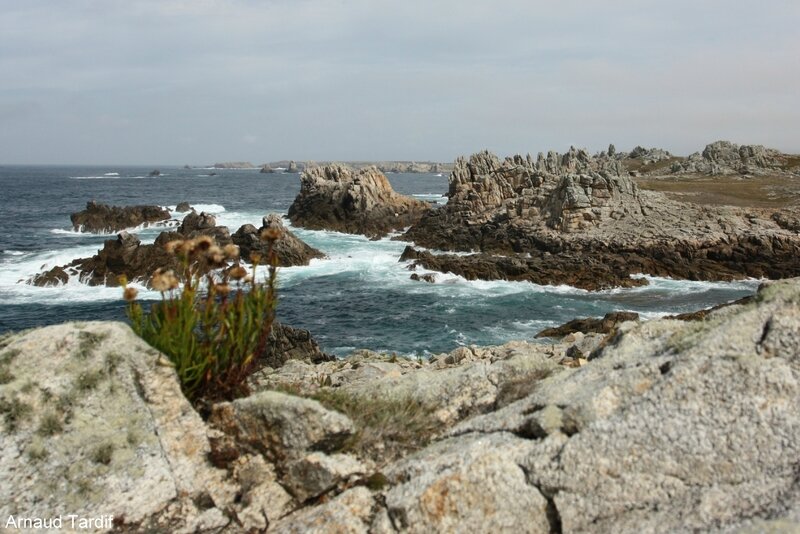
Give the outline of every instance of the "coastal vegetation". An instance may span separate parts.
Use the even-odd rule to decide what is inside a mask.
[[[165,249],[179,257],[182,267],[180,272],[157,270],[151,280],[152,287],[161,293],[162,299],[147,310],[136,300],[137,291],[123,280],[124,296],[129,302],[127,313],[134,331],[152,346],[165,354],[174,366],[185,395],[191,400],[233,398],[247,393],[246,377],[256,368],[258,355],[264,352],[275,315],[276,300],[275,287],[277,260],[273,245],[280,236],[277,232],[266,230],[260,236],[267,246],[266,257],[256,252],[251,256],[252,270],[250,274],[239,262],[239,248],[233,244],[221,249],[208,235],[189,240],[177,240],[166,244]],[[258,282],[258,268],[262,262],[267,270],[265,282]],[[218,275],[211,270],[226,267],[229,260],[235,264]]]

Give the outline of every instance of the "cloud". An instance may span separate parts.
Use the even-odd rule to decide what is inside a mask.
[[[686,154],[719,137],[763,143],[799,152],[800,56],[800,5],[792,1],[757,2],[614,0],[602,3],[525,1],[393,2],[386,0],[177,0],[107,1],[0,0],[0,115],[3,131],[0,162],[206,163],[209,159],[448,159],[486,147],[505,153],[567,148],[571,143],[599,150],[614,141],[620,149],[638,144],[659,145]],[[115,137],[107,135],[110,125],[117,125]]]

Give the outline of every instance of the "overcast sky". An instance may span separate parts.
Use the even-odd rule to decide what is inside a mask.
[[[86,163],[197,164],[228,160],[430,160],[445,161],[486,148],[504,155],[580,146],[599,151],[612,142],[625,151],[638,144],[663,147],[680,155],[692,152],[717,139],[765,145],[800,153],[800,1],[660,0],[553,1],[207,0],[0,0],[0,163]]]

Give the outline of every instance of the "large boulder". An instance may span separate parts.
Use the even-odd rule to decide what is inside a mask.
[[[3,383],[0,387],[0,403],[3,413],[0,465],[0,513],[4,518],[50,518],[66,512],[88,519],[104,513],[109,521],[97,530],[110,530],[112,519],[115,525],[144,530],[149,528],[188,532],[225,527],[231,521],[226,515],[226,505],[233,502],[236,490],[225,481],[225,473],[210,466],[204,457],[210,450],[204,423],[183,396],[172,367],[166,364],[163,356],[148,346],[123,323],[70,323],[31,331],[4,339],[2,350]],[[63,528],[72,531],[65,516]]]
[[[342,165],[335,164],[322,167],[316,167],[306,170],[301,177],[301,190],[287,212],[294,225],[317,230],[331,230],[349,233],[365,234],[369,237],[382,237],[393,231],[400,230],[414,224],[430,207],[427,203],[396,193],[384,175],[373,166],[356,171]]]
[[[252,253],[256,252],[265,257],[268,250],[268,245],[260,236],[266,230],[274,230],[280,238],[272,245],[280,266],[286,267],[293,266],[308,265],[311,259],[324,258],[325,254],[319,250],[305,243],[285,227],[279,214],[269,214],[263,218],[261,229],[249,224],[243,225],[232,236],[232,242],[239,246],[241,256],[244,260],[249,261]]]
[[[115,206],[89,201],[85,210],[74,213],[70,216],[73,227],[76,231],[104,233],[118,232],[122,230],[170,220],[170,215],[167,209],[159,206],[149,205],[127,206],[123,207]]]

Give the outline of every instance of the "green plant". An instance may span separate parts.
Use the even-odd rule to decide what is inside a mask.
[[[161,293],[161,301],[153,304],[147,313],[136,300],[136,289],[125,286],[124,295],[129,302],[128,316],[136,333],[152,346],[166,355],[174,365],[185,394],[191,401],[229,399],[248,393],[246,379],[256,368],[258,357],[264,351],[272,326],[276,303],[275,284],[277,261],[273,245],[280,236],[278,232],[267,228],[260,236],[267,246],[266,263],[268,272],[264,283],[257,282],[257,273],[262,256],[258,254],[250,255],[254,266],[250,274],[240,265],[238,247],[230,244],[221,250],[208,235],[196,239],[166,243],[166,250],[177,255],[181,261],[182,272],[177,275],[171,271],[156,270],[151,280],[150,285]],[[233,266],[228,267],[228,261],[234,261]]]

